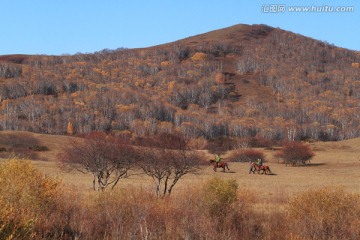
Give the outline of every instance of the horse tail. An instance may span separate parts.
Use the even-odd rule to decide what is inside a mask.
[[[229,172],[230,170],[228,164],[229,163],[225,163],[225,165],[228,170]]]
[[[268,167],[269,174],[270,173],[272,173],[270,169],[270,167]]]

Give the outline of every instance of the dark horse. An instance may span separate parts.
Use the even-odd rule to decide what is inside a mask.
[[[219,168],[223,168],[223,172],[225,172],[225,169],[226,167],[229,172],[230,170],[227,163],[225,162],[219,162],[217,165],[215,160],[209,160],[209,165],[213,165],[213,169],[216,173],[218,167]]]
[[[259,165],[253,162],[250,162],[250,167],[249,174],[251,173],[255,173],[255,170],[259,175],[260,171],[262,171],[261,174],[264,174],[264,172],[267,176],[267,174],[271,174],[272,173],[269,167],[270,166],[264,165],[259,166]]]

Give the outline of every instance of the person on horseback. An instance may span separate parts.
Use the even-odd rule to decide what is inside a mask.
[[[215,157],[216,167],[218,167],[220,162],[221,162],[222,159],[219,154],[215,154]]]
[[[262,158],[258,158],[257,160],[257,164],[260,168],[263,164],[263,162]]]

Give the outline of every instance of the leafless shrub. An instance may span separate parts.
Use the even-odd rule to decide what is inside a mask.
[[[71,145],[64,149],[64,152],[58,155],[59,162],[65,166],[85,173],[86,172],[93,174],[93,186],[94,190],[104,189],[109,186],[113,189],[121,178],[128,177],[129,170],[134,167],[136,156],[135,150],[129,145],[121,142],[117,139],[103,133],[93,133],[82,139],[74,140]]]
[[[177,182],[185,175],[191,173],[196,173],[198,167],[202,162],[202,156],[193,150],[190,150],[188,146],[188,141],[183,136],[179,135],[165,133],[152,137],[146,138],[143,142],[143,146],[147,146],[141,150],[141,157],[140,166],[144,172],[146,174],[154,179],[156,187],[156,196],[161,196],[170,195]]]

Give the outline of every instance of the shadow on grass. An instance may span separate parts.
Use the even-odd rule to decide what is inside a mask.
[[[257,175],[270,176],[277,176],[277,174],[276,173],[262,174],[261,173],[259,174],[255,173],[255,174],[250,173],[249,175]]]
[[[224,171],[226,172],[220,171],[216,171],[216,173],[228,173],[226,174],[237,173],[234,171]]]
[[[297,165],[294,167],[316,167],[326,165],[325,163],[306,163],[308,164],[301,165]]]
[[[277,174],[275,173],[271,173],[266,175],[273,176],[277,176]]]

